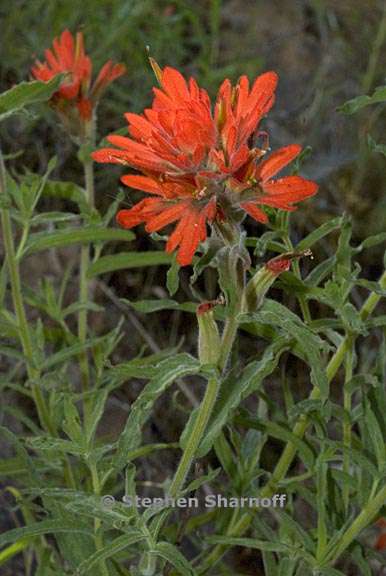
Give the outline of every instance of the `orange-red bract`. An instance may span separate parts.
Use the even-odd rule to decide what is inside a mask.
[[[152,195],[128,210],[121,210],[116,217],[120,225],[130,228],[144,222],[148,232],[154,232],[173,222],[177,224],[166,245],[167,252],[178,248],[177,260],[182,265],[190,264],[199,243],[206,239],[208,222],[232,217],[224,206],[223,199],[227,196],[226,206],[240,207],[255,219],[264,223],[268,219],[262,207],[269,206],[286,210],[295,210],[294,204],[317,193],[317,184],[298,176],[289,176],[274,180],[274,176],[301,152],[300,146],[293,145],[280,149],[261,161],[266,151],[253,146],[252,140],[261,120],[273,105],[278,77],[274,72],[267,72],[258,77],[251,87],[246,76],[242,76],[235,87],[228,79],[221,84],[213,111],[207,92],[191,77],[188,82],[175,68],[167,67],[162,70],[157,66],[157,75],[161,86],[154,89],[153,105],[140,114],[126,113],[129,136],[111,135],[106,138],[112,146],[93,152],[95,161],[122,164],[139,171],[143,174],[127,174],[121,179],[124,184]]]
[[[125,72],[125,66],[121,64],[114,64],[110,60],[103,66],[94,84],[91,87],[92,71],[92,61],[85,53],[84,46],[83,34],[79,31],[74,38],[70,31],[66,29],[62,33],[60,37],[54,39],[52,48],[45,51],[45,62],[36,61],[32,69],[33,76],[38,80],[47,81],[61,73],[66,75],[58,91],[53,97],[53,102],[58,103],[67,101],[76,105],[80,116],[84,120],[89,120],[92,115],[92,111],[102,91],[114,80]]]

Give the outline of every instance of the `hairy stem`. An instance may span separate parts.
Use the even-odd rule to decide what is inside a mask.
[[[227,319],[225,324],[222,336],[221,347],[221,352],[219,360],[219,366],[220,370],[225,370],[234,342],[237,332],[238,325],[235,314]]]
[[[208,382],[204,397],[198,409],[196,418],[181,459],[169,489],[169,497],[177,498],[184,484],[200,444],[204,436],[217,396],[219,388],[219,382],[217,378],[210,378]],[[155,524],[155,529],[154,533],[156,538],[168,514],[166,509],[158,518]]]

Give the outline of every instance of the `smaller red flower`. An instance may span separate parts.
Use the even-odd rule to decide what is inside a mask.
[[[84,48],[83,34],[78,32],[75,39],[70,31],[66,29],[59,38],[55,38],[53,42],[53,48],[45,51],[46,62],[37,60],[31,70],[34,77],[45,82],[60,74],[66,75],[58,91],[52,96],[52,104],[63,113],[68,104],[75,105],[82,120],[87,121],[91,119],[92,113],[103,90],[114,80],[125,73],[125,66],[121,64],[114,64],[110,60],[103,66],[93,86],[91,86],[92,68],[92,61],[86,54]]]

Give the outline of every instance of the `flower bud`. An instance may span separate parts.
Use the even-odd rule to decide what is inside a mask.
[[[285,253],[266,262],[264,266],[258,270],[248,283],[245,290],[243,307],[245,312],[252,312],[257,310],[262,304],[265,296],[267,292],[276,279],[280,274],[289,270],[291,265],[291,260],[312,254],[310,250],[308,250],[301,252],[293,252]]]
[[[197,307],[197,317],[199,328],[198,350],[199,354],[199,359],[202,365],[209,364],[216,365],[220,357],[221,345],[221,340],[217,324],[214,318],[213,309],[217,302],[206,302]]]

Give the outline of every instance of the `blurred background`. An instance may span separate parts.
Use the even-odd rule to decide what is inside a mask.
[[[376,86],[386,84],[386,3],[381,1],[333,0],[81,0],[67,0],[63,2],[0,0],[0,92],[27,78],[35,58],[44,59],[44,51],[64,28],[84,33],[87,53],[92,57],[95,75],[107,59],[125,63],[128,73],[111,85],[99,106],[98,139],[125,126],[123,115],[126,111],[141,112],[151,101],[155,80],[147,59],[147,48],[161,66],[176,66],[186,75],[194,75],[213,97],[225,76],[235,81],[244,73],[252,80],[263,71],[272,69],[278,72],[280,80],[276,104],[262,126],[269,131],[272,149],[295,142],[312,148],[302,167],[302,174],[319,182],[320,190],[316,197],[304,203],[292,217],[292,235],[294,243],[328,219],[346,212],[353,218],[355,243],[386,229],[386,158],[379,152],[369,151],[368,133],[376,143],[386,144],[386,117],[384,105],[370,107],[353,116],[345,116],[336,108],[355,96],[372,92]],[[95,333],[105,332],[115,326],[123,313],[126,336],[112,361],[133,357],[145,344],[148,353],[179,346],[194,353],[196,332],[194,316],[178,312],[163,312],[144,316],[121,305],[119,298],[137,299],[167,297],[165,286],[166,268],[122,271],[105,276],[94,288],[96,301],[106,307],[109,314],[92,314],[92,328]],[[9,120],[0,126],[0,140],[4,154],[23,153],[8,163],[11,170],[29,170],[43,174],[50,158],[57,154],[58,162],[53,178],[82,183],[82,167],[76,156],[76,148],[65,135],[53,112],[42,105],[35,113]],[[132,381],[112,397],[101,433],[116,438],[126,418],[128,406],[143,385]],[[22,271],[26,282],[36,286],[42,275],[54,275],[60,280],[61,269],[72,259],[76,262],[78,255],[76,249],[63,251],[53,263],[50,256],[29,258]],[[148,432],[148,440],[175,441],[187,416],[165,409],[165,399],[157,409]],[[118,193],[120,167],[96,166],[97,206],[103,213]],[[382,269],[383,245],[359,255],[363,278],[377,279]],[[144,479],[165,476],[168,466],[173,469],[177,461],[164,455],[162,461],[150,459],[141,472]],[[162,249],[162,244],[150,239],[139,226],[132,247],[113,245],[108,251]],[[321,242],[315,253],[315,261],[303,264],[308,269],[335,252],[337,235],[332,234]],[[293,386],[303,397],[309,374],[292,365]],[[191,300],[188,271],[183,271],[177,300]],[[259,236],[264,228],[248,220],[246,225],[251,236]],[[63,208],[53,199],[43,199],[42,209],[53,210]],[[129,205],[142,195],[125,189]],[[241,347],[243,352],[253,348],[253,341],[245,337]],[[191,379],[193,394],[200,397],[200,384]],[[259,574],[252,558],[248,561],[255,571],[244,573]],[[77,285],[75,276],[72,296],[76,296]],[[360,303],[365,291],[356,295]]]

